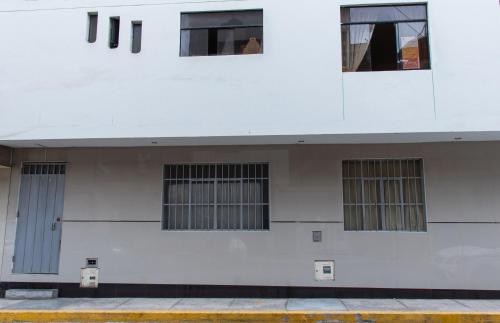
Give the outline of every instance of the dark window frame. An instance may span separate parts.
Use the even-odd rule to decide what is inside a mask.
[[[87,42],[90,43],[95,43],[97,39],[98,25],[98,21],[99,17],[98,12],[88,12],[87,15]]]
[[[341,167],[342,177],[344,232],[391,232],[428,233],[428,217],[424,158],[415,158],[386,158],[352,159],[342,160]],[[378,228],[366,228],[370,225],[366,219],[366,207],[377,207],[377,213]],[[387,221],[386,207],[401,208],[396,224],[396,228]],[[356,228],[352,227],[352,208],[361,208],[361,226],[356,222]],[[365,182],[373,182],[380,187],[380,191],[366,192]],[[399,182],[394,191],[390,191],[387,195],[384,186],[391,182]],[[409,218],[411,207],[415,208],[415,223],[416,227],[412,225],[410,218],[406,219],[407,210]],[[390,164],[399,165],[399,168],[389,168]],[[376,196],[376,201],[371,201],[374,192]],[[422,214],[417,210],[422,207]],[[350,212],[346,212],[346,208],[350,208]],[[406,162],[406,168],[402,167]],[[381,168],[377,169],[377,163]],[[359,216],[356,209],[356,217]],[[372,164],[375,168],[370,168]],[[419,180],[420,185],[416,185]],[[354,192],[350,189],[354,187]],[[347,186],[349,190],[345,191]],[[354,173],[350,172],[354,169]],[[386,171],[386,175],[382,174]]]
[[[271,164],[267,162],[204,162],[200,163],[167,163],[163,165],[162,212],[161,225],[162,231],[211,232],[235,232],[267,232],[271,230]],[[198,228],[195,222],[193,228],[193,219],[197,214],[192,212],[192,207],[213,207],[213,223],[207,222],[206,227]],[[182,217],[186,216],[187,227],[183,224],[179,227],[175,219],[178,215],[174,214],[174,222],[172,227],[170,211],[166,212],[166,208],[179,207],[188,207],[188,211],[182,210]],[[229,209],[227,215],[227,223],[224,223],[224,207],[239,207],[240,216],[239,227],[231,227]],[[232,183],[240,183],[240,201],[230,201],[231,188],[226,185]],[[201,196],[193,196],[193,184],[208,183],[213,191],[210,196],[210,190],[201,189]],[[178,186],[174,191],[176,196],[175,201],[170,200],[170,192],[167,188],[167,183],[181,184],[180,191]],[[252,205],[255,209],[253,228],[249,217]],[[222,207],[221,222],[218,221],[218,207]],[[250,190],[252,182],[256,190],[251,195]],[[245,208],[248,213],[245,223]],[[244,198],[246,190],[248,195],[246,201]],[[219,191],[223,193],[219,200]],[[183,194],[179,203],[179,194]],[[245,183],[250,186],[245,189]],[[211,195],[214,201],[209,201]],[[256,211],[259,207],[261,214]],[[258,190],[261,195],[257,194]]]
[[[142,21],[140,20],[133,20],[135,21],[131,21],[131,53],[136,54],[140,53],[142,50]],[[135,29],[138,25],[139,27],[139,37],[138,39],[136,38]]]
[[[387,71],[408,71],[431,70],[432,66],[430,43],[429,26],[428,3],[420,3],[397,3],[374,5],[369,5],[365,4],[361,5],[344,5],[340,7],[341,9],[360,8],[373,8],[396,7],[401,7],[420,6],[425,7],[425,19],[411,19],[403,20],[399,19],[380,21],[347,22],[341,22],[341,26],[362,25],[392,24],[396,27],[396,48],[400,49],[400,40],[397,25],[404,23],[424,23],[427,35],[428,66],[424,68],[411,68],[403,69],[401,66],[401,54],[398,50],[397,54],[398,59],[397,64],[398,68],[394,70],[384,70]],[[373,71],[349,71],[346,73],[367,72],[375,72]],[[342,45],[342,59],[344,55],[343,50],[343,43]]]
[[[210,33],[210,30],[221,30],[225,29],[229,30],[233,29],[254,28],[262,28],[261,53],[251,54],[249,55],[260,55],[264,54],[264,11],[261,7],[260,9],[243,9],[225,10],[203,11],[184,11],[180,12],[180,21],[179,44],[179,57],[202,57],[225,56],[238,56],[244,54],[219,54],[197,55],[182,55],[182,31],[197,30],[208,30]],[[262,24],[235,25],[214,26],[194,27],[182,27],[182,16],[192,14],[208,14],[231,13],[238,13],[241,12],[262,12]]]
[[[114,49],[119,47],[120,29],[120,17],[118,16],[111,16],[113,17],[109,17],[109,37],[108,42],[109,48]]]

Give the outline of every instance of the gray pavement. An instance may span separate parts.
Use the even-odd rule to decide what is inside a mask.
[[[170,310],[181,311],[294,311],[423,311],[456,312],[495,312],[500,313],[500,300],[474,300],[428,299],[342,299],[337,298],[323,299],[255,299],[233,298],[59,298],[43,300],[16,300],[0,299],[0,310],[80,310],[123,310],[164,311]]]

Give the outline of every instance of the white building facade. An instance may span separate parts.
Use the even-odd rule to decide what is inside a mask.
[[[0,5],[0,24],[3,34],[0,74],[0,245],[2,251],[0,279],[3,286],[57,286],[77,295],[81,268],[97,257],[101,295],[127,284],[140,284],[143,292],[172,290],[176,286],[188,294],[191,286],[204,286],[207,294],[233,287],[228,293],[267,293],[273,295],[292,290],[305,295],[378,291],[468,291],[470,296],[500,292],[500,167],[500,42],[493,40],[500,31],[500,7],[498,1],[430,0],[421,3],[398,1],[257,1],[91,0],[22,2],[5,0]],[[331,262],[331,277],[321,281],[315,274],[315,262]]]

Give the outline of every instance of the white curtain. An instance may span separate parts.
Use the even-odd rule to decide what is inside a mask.
[[[190,30],[182,30],[181,33],[181,56],[190,56]]]
[[[346,61],[343,67],[348,71],[357,71],[368,50],[375,26],[372,24],[360,24],[358,25],[344,25],[344,28],[347,28],[347,33],[343,36],[346,37],[345,43]],[[370,10],[373,8],[357,8],[353,9],[347,10],[342,13],[343,17],[343,21],[360,22],[376,22],[380,13],[378,10]]]
[[[347,50],[347,56],[346,54],[347,61],[345,65],[348,71],[357,71],[366,54],[370,44],[371,39],[373,35],[374,25],[351,25],[348,27],[347,38]]]
[[[219,43],[223,43],[223,46],[219,53],[221,55],[229,55],[234,54],[234,30],[230,29],[222,29],[218,30],[218,41]]]

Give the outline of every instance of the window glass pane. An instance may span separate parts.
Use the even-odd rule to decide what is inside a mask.
[[[231,55],[235,53],[234,34],[234,29],[219,29],[217,32],[217,53],[220,55]]]
[[[120,22],[120,18],[118,17],[112,17],[110,18],[109,43],[109,47],[112,48],[117,48],[119,44],[119,36]]]
[[[239,54],[259,54],[263,52],[263,46],[262,27],[250,27],[246,28],[237,28],[234,33],[235,37],[235,52]]]
[[[353,180],[344,180],[344,189],[343,193],[344,197],[344,203],[347,204],[351,204],[362,203],[362,195],[361,184],[360,186],[361,181],[352,179]]]
[[[423,203],[423,192],[422,183],[420,179],[403,179],[403,191],[404,203],[416,204],[420,204]]]
[[[361,7],[341,8],[341,15],[342,23],[352,23],[375,22],[392,22],[397,21],[420,20],[427,20],[427,10],[425,5],[408,5],[404,6],[385,6]]]
[[[217,55],[243,54],[257,54],[262,53],[262,27],[246,27],[248,28],[225,29],[219,29],[217,32]]]
[[[401,69],[425,69],[429,68],[428,42],[427,31],[427,24],[423,22],[419,23],[398,23],[399,47],[399,53]]]
[[[141,51],[142,33],[142,23],[140,22],[132,22],[132,41],[131,52],[134,53],[138,53]]]
[[[385,226],[386,226],[385,230],[389,231],[393,231],[400,230],[402,227],[402,208],[399,206],[395,206],[391,205],[393,206],[385,206]]]
[[[263,22],[263,10],[250,10],[248,11],[239,11],[217,12],[191,13],[185,13],[181,14],[181,29],[198,28],[212,28],[238,26],[262,26]]]
[[[365,180],[364,183],[364,195],[365,199],[364,202],[366,203],[373,204],[377,204],[379,200],[380,194],[380,192],[379,181],[373,180]]]
[[[384,182],[384,203],[392,205],[401,203],[401,182],[398,180],[387,180],[385,181]]]
[[[364,228],[362,229],[369,231],[381,230],[382,229],[380,223],[380,210],[379,206],[373,205],[367,205],[369,206],[365,206],[364,211],[365,212],[364,219]]]
[[[88,13],[88,34],[87,39],[89,43],[93,43],[96,41],[97,33],[98,14],[96,13]]]
[[[204,29],[198,30],[181,30],[181,56],[208,56],[208,46],[209,42],[208,37],[208,30]]]
[[[371,60],[369,48],[374,30],[374,25],[344,25],[342,28],[343,66],[343,72],[353,72],[363,70],[371,70]]]
[[[363,207],[361,206],[344,206],[345,222],[344,224],[345,230],[352,231],[356,231],[363,230]]]

